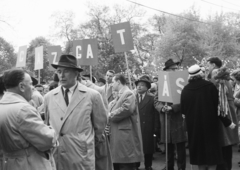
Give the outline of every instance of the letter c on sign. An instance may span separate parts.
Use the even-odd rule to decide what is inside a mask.
[[[178,78],[176,81],[176,85],[182,89],[183,89],[184,86],[181,84],[180,83],[180,82],[184,82],[184,79],[182,78]],[[178,93],[181,94],[181,91],[183,90],[177,90]]]

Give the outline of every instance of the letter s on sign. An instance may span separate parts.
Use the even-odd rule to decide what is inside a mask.
[[[182,78],[178,78],[176,81],[176,85],[182,89],[183,89],[184,85],[180,84],[180,82],[184,82],[184,79]],[[181,93],[181,91],[183,91],[178,89],[177,91],[180,95]]]

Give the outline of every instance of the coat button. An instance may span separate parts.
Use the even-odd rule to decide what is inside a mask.
[[[63,120],[63,117],[59,118],[62,120]]]

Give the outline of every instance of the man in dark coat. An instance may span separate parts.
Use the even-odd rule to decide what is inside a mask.
[[[157,93],[154,99],[154,103],[155,107],[160,114],[161,136],[161,142],[166,143],[166,140],[165,135],[166,137],[165,130],[166,125],[165,122],[165,116],[167,116],[167,141],[168,153],[167,151],[168,157],[168,169],[166,170],[174,170],[174,155],[175,147],[176,145],[177,158],[177,162],[178,170],[185,170],[186,166],[186,156],[185,143],[187,140],[185,128],[185,122],[180,111],[180,104],[175,104],[162,102],[158,101],[158,95]],[[166,60],[164,71],[174,71],[178,69],[178,66],[179,62],[175,62],[171,59],[170,58],[167,62]],[[165,167],[164,170],[166,169]]]
[[[154,122],[158,119],[155,119],[156,115],[156,111],[154,107],[154,96],[147,91],[151,88],[151,84],[150,79],[148,76],[142,76],[140,79],[135,82],[135,84],[137,88],[137,94],[136,96],[140,118],[141,131],[142,135],[143,147],[145,169],[148,170],[152,170],[152,161],[154,150],[154,134],[157,124]],[[140,163],[141,162],[137,163],[137,167],[140,167]]]

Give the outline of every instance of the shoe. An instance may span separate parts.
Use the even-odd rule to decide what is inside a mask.
[[[149,168],[145,168],[145,170],[153,170],[152,167],[147,167]]]

